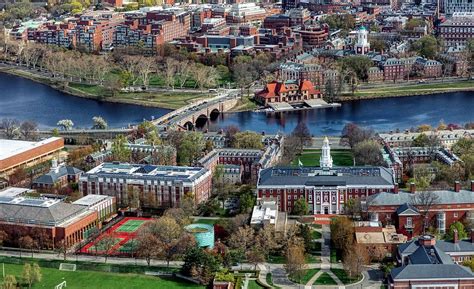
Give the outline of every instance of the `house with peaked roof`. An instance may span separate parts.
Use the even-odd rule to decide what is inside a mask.
[[[32,184],[32,189],[43,190],[50,190],[58,186],[63,187],[69,183],[73,183],[78,182],[81,175],[82,175],[83,171],[71,166],[67,166],[63,164],[58,165],[56,160],[53,160],[53,164],[49,172],[35,179]]]
[[[369,211],[374,220],[382,222],[382,224],[393,224],[397,228],[397,232],[402,233],[411,238],[422,234],[424,221],[428,227],[436,228],[441,234],[445,234],[446,230],[456,221],[461,221],[474,222],[474,181],[471,181],[471,190],[462,190],[459,182],[455,182],[453,190],[430,191],[430,194],[436,196],[436,202],[428,208],[426,219],[423,220],[423,212],[424,208],[416,198],[416,194],[419,194],[414,184],[410,184],[410,191],[396,191],[393,193],[382,192],[369,196],[366,201]]]
[[[255,100],[261,104],[266,106],[270,103],[284,102],[291,103],[301,103],[307,100],[322,98],[321,92],[315,88],[311,81],[307,80],[300,80],[296,81],[289,81],[283,82],[273,81],[267,84],[265,88],[255,94]]]
[[[474,273],[468,268],[455,263],[450,255],[444,251],[443,245],[440,246],[434,236],[428,235],[424,235],[407,243],[400,245],[397,250],[397,259],[399,267],[392,269],[388,278],[389,288],[398,289],[446,288],[453,289],[463,289],[474,288]]]

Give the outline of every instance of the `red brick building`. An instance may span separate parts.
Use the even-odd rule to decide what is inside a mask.
[[[211,186],[212,176],[210,171],[204,168],[198,167],[187,167],[143,165],[123,163],[104,163],[82,175],[79,184],[79,190],[83,195],[94,194],[114,196],[120,205],[129,205],[130,200],[130,196],[140,200],[140,205],[144,207],[161,208],[166,208],[179,206],[181,199],[188,194],[192,194],[196,205],[207,200],[211,193]]]
[[[400,59],[393,58],[389,58],[383,64],[382,63],[384,80],[387,81],[393,80],[392,81],[402,80],[404,79],[406,74],[405,65]]]
[[[59,246],[63,240],[68,248],[69,247],[83,240],[85,235],[88,230],[99,228],[98,215],[96,211],[88,209],[82,206],[65,203],[57,199],[30,198],[20,197],[11,198],[5,197],[0,202],[0,229],[6,232],[9,238],[5,241],[8,245],[17,246],[22,246],[17,241],[24,236],[29,236],[33,238],[42,249],[52,249]]]
[[[306,100],[317,99],[322,97],[320,91],[314,88],[313,84],[308,80],[300,80],[295,82],[289,81],[284,83],[275,81],[268,83],[264,89],[256,93],[255,96],[256,101],[257,101],[263,105],[268,105],[269,103],[282,102],[295,103],[299,102],[303,102]]]
[[[423,223],[428,227],[436,228],[443,235],[452,223],[458,221],[462,221],[466,220],[470,221],[474,219],[474,181],[471,184],[471,190],[461,190],[459,183],[456,183],[453,191],[436,191],[430,192],[438,197],[434,204],[429,208],[427,216],[423,221],[423,214],[426,207],[421,205],[415,195],[421,192],[417,192],[413,184],[409,192],[402,191],[391,193],[383,192],[373,195],[367,199],[368,210],[374,220],[380,221],[384,224],[392,224],[396,226],[398,232],[404,234],[410,238],[422,234],[423,227]]]
[[[57,137],[53,137],[41,141],[35,142],[12,140],[0,140],[0,174],[8,174],[18,167],[25,166],[46,160],[64,148],[64,139]]]

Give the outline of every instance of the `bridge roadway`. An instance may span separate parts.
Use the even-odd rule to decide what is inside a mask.
[[[239,89],[226,89],[223,93],[219,93],[215,98],[200,100],[171,112],[151,122],[158,126],[164,126],[173,129],[193,129],[198,121],[202,121],[207,122],[210,118],[215,119],[219,114],[229,110],[235,106],[238,100]]]

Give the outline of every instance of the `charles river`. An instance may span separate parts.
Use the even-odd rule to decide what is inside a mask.
[[[356,101],[343,103],[341,107],[335,108],[278,113],[247,112],[233,113],[226,113],[208,125],[209,130],[214,130],[231,125],[236,125],[242,130],[253,130],[259,132],[274,133],[279,131],[286,132],[291,132],[298,122],[302,121],[306,122],[313,135],[338,135],[345,124],[349,122],[354,122],[363,126],[369,126],[378,131],[385,131],[410,128],[422,124],[437,125],[441,120],[447,123],[456,123],[460,124],[474,121],[474,92],[460,92],[455,93],[408,97]],[[22,78],[0,73],[0,118],[15,118],[19,120],[35,120],[41,128],[54,128],[58,120],[68,118],[74,122],[76,128],[87,128],[92,126],[92,116],[101,116],[108,121],[109,127],[116,128],[125,127],[130,124],[134,124],[153,117],[157,118],[170,111],[164,109],[103,102],[71,96],[55,90],[47,86]]]

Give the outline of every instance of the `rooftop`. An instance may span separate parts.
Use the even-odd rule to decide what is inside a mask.
[[[44,145],[56,141],[62,138],[56,137],[52,137],[47,139],[36,142],[25,141],[19,140],[14,140],[0,139],[0,160],[6,159],[19,154],[30,150]]]
[[[171,166],[163,166],[122,163],[115,162],[113,163],[103,163],[87,172],[86,175],[96,175],[101,177],[124,176],[131,178],[151,178],[156,179],[156,178],[173,180],[190,181],[197,179],[206,173],[207,169],[199,167]]]
[[[393,186],[394,181],[391,169],[380,167],[336,167],[329,170],[318,167],[272,167],[261,171],[258,185],[262,186],[289,185],[326,186],[365,185]]]
[[[112,197],[104,195],[100,195],[90,194],[73,202],[72,204],[76,205],[87,206],[91,206],[110,198],[112,198]]]

